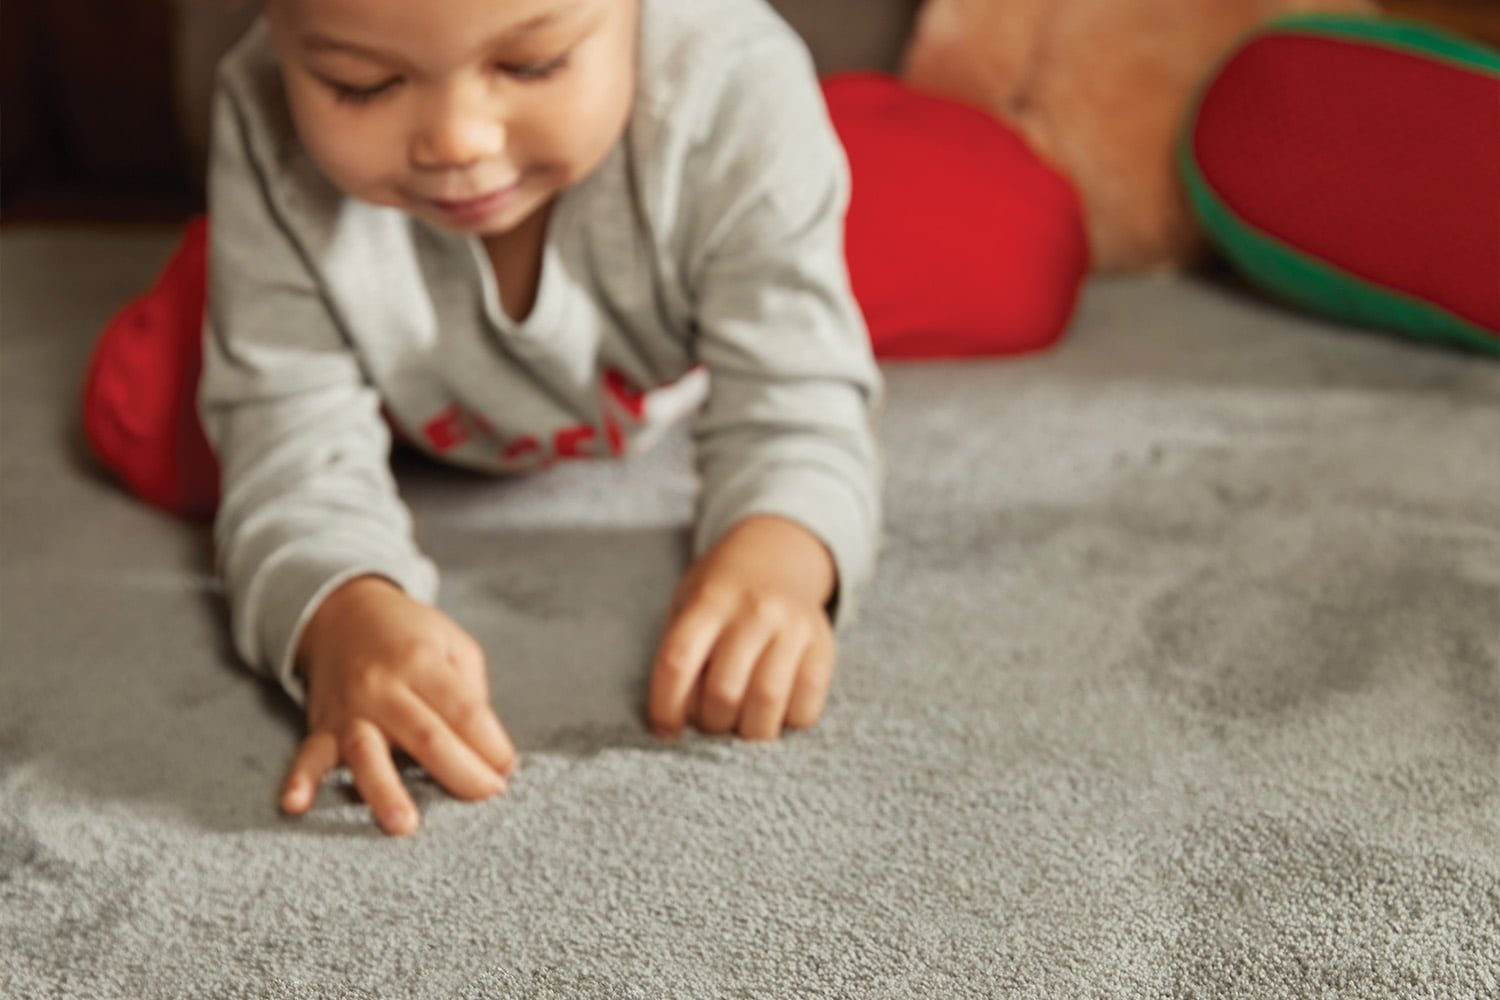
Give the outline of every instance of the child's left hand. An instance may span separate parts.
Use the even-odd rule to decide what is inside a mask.
[[[704,732],[718,734],[735,730],[745,739],[776,740],[783,726],[795,729],[812,726],[823,712],[835,664],[837,643],[825,608],[837,578],[833,559],[824,545],[801,525],[779,516],[755,515],[740,521],[690,568],[677,589],[670,620],[653,666],[648,714],[656,735],[675,739],[689,720]]]

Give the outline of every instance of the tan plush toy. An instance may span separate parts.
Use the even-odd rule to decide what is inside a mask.
[[[1188,263],[1203,247],[1174,164],[1174,143],[1194,94],[1239,37],[1255,25],[1280,14],[1309,11],[1374,12],[1373,0],[926,0],[904,60],[903,75],[915,88],[956,98],[987,109],[1016,127],[1040,155],[1073,179],[1084,201],[1093,267],[1105,271],[1137,270]]]

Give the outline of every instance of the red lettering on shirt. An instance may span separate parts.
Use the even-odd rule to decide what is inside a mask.
[[[645,417],[645,394],[631,383],[624,374],[615,369],[611,368],[605,370],[604,387],[612,399],[621,406],[634,421],[639,422]]]
[[[468,440],[470,436],[469,428],[465,424],[465,414],[456,404],[451,404],[436,416],[423,424],[422,430],[430,446],[440,453],[445,453]]]
[[[590,457],[590,452],[584,449],[594,438],[596,433],[592,426],[580,425],[562,429],[555,433],[553,445],[554,451],[559,458],[573,459]]]
[[[516,439],[508,444],[502,452],[502,458],[508,461],[513,461],[529,453],[536,452],[541,449],[541,445],[536,437],[528,435]]]
[[[526,462],[533,470],[548,468],[558,460],[624,455],[629,430],[645,421],[647,396],[620,371],[608,367],[602,376],[604,448],[598,446],[599,429],[591,425],[573,425],[556,430],[549,438],[526,434],[505,443],[499,454],[501,461],[512,466]],[[456,403],[451,403],[421,426],[422,433],[432,450],[444,454],[472,439],[476,433],[497,441],[504,438],[482,415],[465,410]]]
[[[606,414],[605,419],[605,427],[609,446],[611,454],[618,457],[624,454],[624,435],[618,423],[612,415]]]

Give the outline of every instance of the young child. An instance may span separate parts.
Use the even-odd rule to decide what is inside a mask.
[[[693,562],[681,581],[650,678],[648,717],[659,736],[674,737],[687,725],[759,740],[817,721],[835,664],[834,623],[846,621],[872,570],[880,518],[880,463],[871,420],[883,391],[842,253],[848,170],[802,41],[760,0],[268,0],[264,16],[220,66],[209,185],[211,282],[199,403],[203,424],[223,469],[215,536],[239,653],[307,707],[309,731],[284,782],[282,808],[305,813],[324,774],[343,762],[385,832],[409,834],[419,820],[391,756],[403,749],[454,795],[475,801],[504,791],[519,758],[489,700],[483,654],[474,639],[434,606],[438,573],[418,549],[387,463],[392,431],[444,460],[509,474],[538,470],[562,459],[627,455],[691,408],[701,481]]]

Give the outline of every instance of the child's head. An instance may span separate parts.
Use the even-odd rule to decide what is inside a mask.
[[[634,98],[637,0],[268,0],[267,13],[297,133],[314,161],[338,189],[364,201],[394,207],[451,231],[493,235],[506,232],[598,166],[622,133]]]

